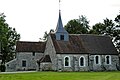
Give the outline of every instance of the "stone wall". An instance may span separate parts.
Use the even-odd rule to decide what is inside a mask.
[[[50,55],[51,60],[52,64],[52,70],[56,70],[56,66],[58,65],[55,64],[57,60],[56,56],[56,52],[54,47],[50,34],[47,39],[48,39],[46,44],[45,55]]]
[[[95,61],[94,56],[96,55],[90,55],[89,58],[89,65],[90,63],[89,68],[91,71],[104,71],[117,70],[117,65],[119,65],[119,60],[118,55],[110,55],[108,56],[111,56],[111,64],[106,64],[105,57],[106,56],[108,55],[105,55],[97,55],[100,56],[100,64],[95,64]]]
[[[40,64],[40,71],[52,71],[52,63],[48,62],[44,62]]]
[[[6,71],[17,71],[30,70],[36,70],[37,68],[37,60],[39,60],[42,56],[43,58],[43,54],[45,53],[35,53],[35,55],[34,57],[32,52],[18,52],[16,55],[16,59],[13,60],[7,63],[6,64]],[[26,67],[24,67],[22,66],[22,62],[23,60],[26,61]]]
[[[119,65],[119,60],[118,55],[108,55],[111,56],[111,64],[106,64],[105,61],[105,56],[107,55],[99,55],[100,57],[100,64],[95,64],[95,58],[93,58],[97,55],[80,54],[57,54],[57,62],[56,63],[57,67],[57,71],[110,71],[117,70],[117,66],[115,65]],[[69,67],[65,67],[64,64],[64,58],[65,56],[69,56],[70,58],[70,66]],[[85,58],[85,66],[81,67],[79,64],[79,58],[82,56],[86,57]]]
[[[6,72],[9,72],[16,71],[16,67],[17,63],[16,60],[18,59],[13,59],[15,60],[12,60],[9,62],[5,64],[6,68]]]
[[[21,53],[17,53],[17,61],[18,65],[17,63],[16,68],[18,70],[36,70],[37,66],[37,60],[38,60],[43,57],[43,53],[35,53],[35,56],[31,55],[34,53],[30,52],[32,53],[28,52],[30,53],[26,52],[19,52]],[[26,62],[26,67],[22,67],[22,60],[25,60]]]
[[[57,64],[57,70],[60,71],[88,71],[88,55],[86,54],[57,54],[57,61],[56,66]],[[70,57],[70,66],[69,67],[65,67],[64,64],[64,57],[65,57],[68,56]],[[79,58],[82,56],[84,56],[85,60],[85,66],[83,67],[82,68],[79,64]]]

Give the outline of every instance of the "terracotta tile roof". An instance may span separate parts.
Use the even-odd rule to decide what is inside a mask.
[[[78,54],[81,53],[96,54],[118,54],[118,53],[113,44],[110,38],[110,37],[105,36],[91,35],[86,34],[86,35],[81,34],[77,35],[79,34],[74,35],[76,34],[70,34],[69,37],[69,41],[64,41],[56,40],[55,38],[55,34],[50,34],[51,37],[53,41],[53,43],[55,47],[56,53],[60,53],[58,54],[65,53],[63,54],[70,53],[68,54],[72,53],[70,54],[74,53]]]
[[[22,41],[18,41],[16,47],[16,51],[19,52],[39,52],[43,53],[45,50],[46,43],[44,42],[30,42]]]

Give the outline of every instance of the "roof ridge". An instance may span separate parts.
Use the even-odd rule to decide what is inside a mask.
[[[92,34],[70,34],[68,35],[72,35],[81,36],[79,35],[83,36],[81,35],[85,36],[83,35],[90,36],[97,36],[106,37],[110,37],[106,35],[102,35]]]

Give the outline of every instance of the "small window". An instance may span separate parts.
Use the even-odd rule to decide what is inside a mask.
[[[60,35],[60,40],[64,40],[64,35]]]
[[[26,61],[24,59],[22,62],[22,67],[26,67]]]
[[[96,62],[96,64],[99,64],[99,57],[97,55],[95,58]]]
[[[35,56],[35,52],[33,52],[32,55]]]
[[[65,57],[64,60],[64,65],[65,67],[69,67],[70,65],[70,57]]]
[[[111,56],[106,56],[105,59],[106,64],[111,64]]]
[[[80,67],[84,67],[85,65],[85,58],[83,56],[79,58],[79,65]]]
[[[7,67],[9,67],[9,64],[7,64]]]
[[[94,58],[95,64],[100,64],[100,56],[96,55]]]

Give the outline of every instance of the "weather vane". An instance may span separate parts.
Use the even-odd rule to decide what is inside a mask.
[[[59,0],[59,11],[61,11],[60,6],[60,4],[61,0]]]

